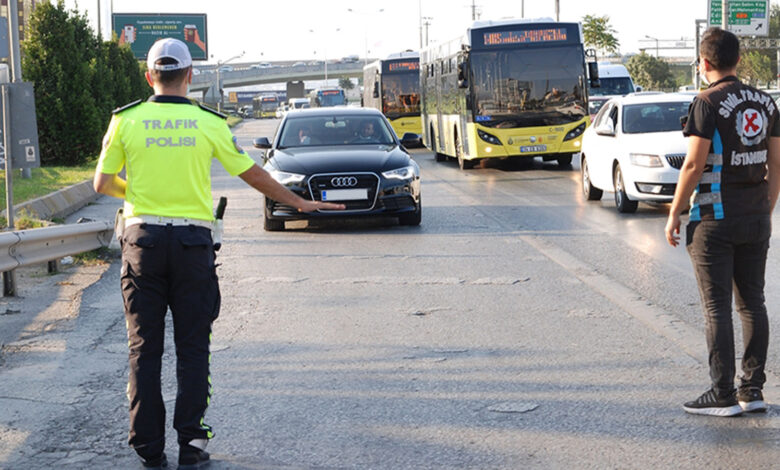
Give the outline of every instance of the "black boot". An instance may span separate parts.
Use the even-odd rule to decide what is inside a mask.
[[[193,470],[202,468],[209,464],[210,460],[209,453],[196,447],[187,444],[183,444],[180,446],[179,459],[179,470]]]

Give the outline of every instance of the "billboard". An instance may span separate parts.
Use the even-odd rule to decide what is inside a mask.
[[[193,60],[208,60],[206,14],[199,14],[113,13],[112,18],[113,30],[119,40],[119,44],[129,44],[136,58],[141,59],[146,59],[147,53],[153,43],[159,39],[171,37],[184,41],[188,46]]]

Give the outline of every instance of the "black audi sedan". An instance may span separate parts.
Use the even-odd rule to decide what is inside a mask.
[[[264,167],[276,180],[306,199],[343,203],[346,210],[322,210],[312,213],[299,213],[296,209],[265,197],[264,230],[279,231],[285,228],[285,221],[332,217],[390,216],[398,218],[400,224],[414,226],[421,224],[420,170],[405,148],[420,144],[417,134],[407,134],[399,141],[388,122],[378,110],[346,107],[337,108],[329,107],[288,112],[283,119],[272,142],[265,138],[254,139],[254,147],[265,150]]]

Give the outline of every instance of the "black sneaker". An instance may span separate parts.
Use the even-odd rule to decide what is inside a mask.
[[[193,470],[202,468],[206,466],[210,463],[210,457],[209,453],[196,447],[186,444],[182,444],[180,448],[179,457],[179,470]]]
[[[162,455],[156,458],[150,459],[146,459],[141,456],[142,465],[144,469],[163,470],[167,468],[168,464],[166,454],[163,453]]]
[[[719,416],[724,417],[737,416],[743,413],[743,409],[738,403],[734,392],[730,393],[727,397],[719,397],[714,390],[710,389],[699,397],[694,401],[688,402],[683,405],[685,411],[692,414]]]
[[[743,411],[748,412],[767,412],[767,405],[763,398],[762,392],[759,388],[751,387],[750,388],[740,389],[737,393],[737,399]]]

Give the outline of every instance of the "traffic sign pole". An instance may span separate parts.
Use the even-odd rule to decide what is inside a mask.
[[[728,0],[722,0],[721,7],[721,29],[726,30],[728,30],[728,16],[729,18],[728,12],[729,14],[728,5]]]

